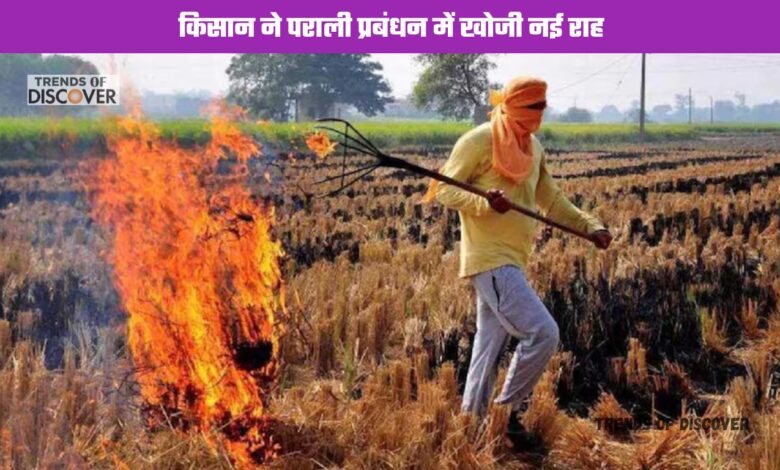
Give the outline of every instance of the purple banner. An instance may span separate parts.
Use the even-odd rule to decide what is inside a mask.
[[[765,0],[744,1],[734,7],[715,2],[667,0],[636,2],[624,0],[566,0],[529,2],[507,1],[474,2],[433,0],[357,1],[268,0],[263,2],[240,0],[173,0],[114,3],[96,0],[79,1],[7,2],[0,18],[0,52],[75,53],[236,52],[407,52],[780,52],[780,39],[776,33],[780,2]],[[446,19],[452,17],[450,35]]]

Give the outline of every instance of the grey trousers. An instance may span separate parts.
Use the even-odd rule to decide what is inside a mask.
[[[528,282],[522,270],[514,266],[506,265],[476,275],[471,279],[477,294],[477,329],[462,404],[462,411],[484,417],[486,412],[496,377],[500,353],[505,347],[511,335],[519,339],[510,364],[503,387],[495,402],[499,404],[510,404],[517,410],[541,376],[549,360],[556,350],[559,342],[559,332],[557,324]]]

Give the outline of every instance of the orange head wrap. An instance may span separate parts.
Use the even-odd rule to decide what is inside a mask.
[[[502,93],[491,93],[491,103],[495,106],[491,112],[492,148],[492,167],[500,174],[518,184],[530,173],[533,163],[533,155],[531,139],[531,134],[539,129],[542,120],[543,110],[527,108],[527,106],[545,101],[547,85],[545,81],[531,77],[521,76],[508,81]]]
[[[503,91],[490,91],[490,103],[495,108],[490,112],[492,137],[492,167],[497,172],[515,183],[521,182],[531,171],[533,164],[533,154],[531,134],[540,128],[544,109],[534,109],[526,107],[546,100],[547,82],[534,77],[520,76],[509,81]],[[428,190],[420,202],[431,202],[435,197],[438,184],[438,180],[431,180]]]

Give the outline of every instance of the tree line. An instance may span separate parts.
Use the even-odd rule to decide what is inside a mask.
[[[489,74],[497,67],[491,54],[416,54],[413,59],[422,68],[407,99],[394,99],[389,84],[383,75],[383,67],[368,54],[240,54],[233,57],[226,71],[229,79],[228,100],[241,106],[256,118],[278,121],[306,121],[328,116],[352,118],[368,118],[379,115],[393,119],[450,119],[480,122],[487,119],[489,89],[501,88],[501,84],[490,81]],[[0,57],[0,115],[94,115],[92,107],[38,107],[26,105],[26,75],[31,74],[97,74],[99,70],[91,63],[74,56],[31,54],[7,54]],[[658,104],[645,112],[648,122],[757,122],[780,121],[780,101],[747,106],[745,94],[736,92],[734,100],[719,100],[702,104],[689,100],[687,93],[675,95],[674,104]],[[574,106],[563,111],[551,106],[546,112],[546,120],[553,122],[638,122],[639,112],[638,102],[634,102],[628,110],[621,110],[611,103],[596,112]],[[197,108],[208,97],[182,94],[168,96],[145,93],[142,99],[144,109],[156,116],[173,117],[198,116]]]
[[[27,75],[38,74],[73,74],[90,75],[100,73],[95,65],[78,57],[54,54],[45,56],[41,54],[0,54],[0,115],[32,116],[37,115],[71,115],[76,114],[85,115],[94,113],[94,109],[90,106],[68,107],[46,106],[27,106]]]

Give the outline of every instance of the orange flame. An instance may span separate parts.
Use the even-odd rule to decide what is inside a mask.
[[[128,340],[142,394],[151,410],[164,410],[169,415],[180,416],[180,425],[202,431],[221,430],[227,448],[240,466],[268,460],[278,448],[267,433],[266,396],[276,377],[280,333],[274,319],[282,286],[278,260],[282,246],[270,236],[275,212],[253,198],[245,185],[248,159],[261,151],[252,139],[242,133],[225,115],[212,118],[210,143],[204,148],[185,149],[159,138],[159,131],[152,123],[130,118],[119,119],[120,133],[108,139],[112,155],[100,163],[88,182],[93,193],[93,212],[99,222],[113,228],[114,238],[110,259],[115,271],[115,282],[128,315]],[[225,175],[217,173],[217,164],[227,158],[232,169]]]
[[[503,102],[505,98],[505,94],[503,90],[499,90],[491,89],[489,92],[489,101],[490,105],[494,107],[497,106]]]
[[[326,157],[333,152],[338,143],[331,142],[327,134],[323,132],[315,132],[307,137],[306,141],[307,147],[317,155],[321,159]]]

